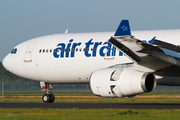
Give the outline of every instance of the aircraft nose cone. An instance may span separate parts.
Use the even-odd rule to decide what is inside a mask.
[[[6,70],[7,69],[8,71],[12,71],[10,69],[10,65],[11,63],[9,58],[8,60],[8,55],[3,59],[2,64]]]

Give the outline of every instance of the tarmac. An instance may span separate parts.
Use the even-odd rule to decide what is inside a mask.
[[[100,109],[98,108],[105,109],[114,109],[112,108],[121,109],[180,109],[180,104],[161,104],[143,103],[0,103],[0,108],[45,108],[62,109],[91,109],[95,108]]]

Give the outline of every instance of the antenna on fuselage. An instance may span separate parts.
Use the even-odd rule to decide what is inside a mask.
[[[68,32],[68,29],[66,29],[65,34],[69,33]]]

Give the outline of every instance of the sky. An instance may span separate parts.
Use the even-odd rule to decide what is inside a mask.
[[[27,40],[37,37],[52,34],[64,33],[68,28],[69,33],[90,32],[97,32],[116,31],[119,24],[122,19],[128,19],[130,23],[131,30],[144,30],[167,29],[180,29],[180,0],[0,0],[0,61],[18,44]]]

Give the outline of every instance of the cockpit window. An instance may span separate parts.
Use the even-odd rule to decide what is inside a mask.
[[[17,48],[14,49],[14,54],[16,54],[17,50]]]
[[[11,52],[12,55],[14,52],[14,48]]]
[[[14,48],[11,52],[11,54],[16,54],[17,50],[17,48]]]

